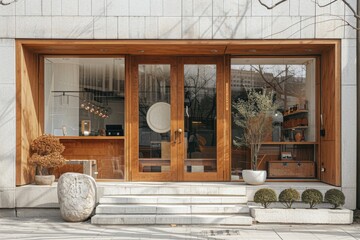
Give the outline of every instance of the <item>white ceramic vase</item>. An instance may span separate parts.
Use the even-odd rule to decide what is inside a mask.
[[[252,185],[259,185],[263,184],[266,180],[267,176],[267,172],[264,170],[255,170],[257,171],[251,170],[243,170],[242,173],[243,178],[246,183]]]

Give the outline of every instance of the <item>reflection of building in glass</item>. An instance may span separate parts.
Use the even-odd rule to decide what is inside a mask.
[[[144,65],[139,65],[139,93],[141,93],[141,99],[140,97],[141,104],[146,107],[150,107],[153,103],[161,101],[166,102],[170,101],[169,93],[170,89],[170,65]]]
[[[263,76],[261,76],[258,72],[246,70],[235,69],[231,69],[231,76],[232,80],[231,83],[231,87],[232,91],[237,91],[243,88],[256,88],[265,87],[266,85],[265,81],[263,80]],[[274,74],[270,73],[263,73],[264,77],[268,79],[272,79]]]

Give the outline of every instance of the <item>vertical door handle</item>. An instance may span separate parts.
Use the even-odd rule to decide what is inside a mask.
[[[175,130],[174,135],[174,143],[177,143],[177,139],[179,139],[178,143],[181,143],[181,137],[182,129],[180,128],[177,130]]]
[[[182,129],[180,127],[177,131],[179,140],[179,143],[183,142],[181,140],[182,136],[181,138]]]

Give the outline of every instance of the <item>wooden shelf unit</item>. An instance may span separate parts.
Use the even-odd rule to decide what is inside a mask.
[[[125,136],[59,136],[58,138],[61,140],[118,140],[125,139]]]
[[[305,142],[307,141],[301,142],[272,142],[268,141],[270,142],[262,142],[263,145],[316,145],[320,143],[317,142]]]
[[[286,114],[284,114],[284,117],[286,117],[299,114],[302,113],[307,113],[310,111],[306,110],[299,110]]]
[[[308,126],[298,126],[294,127],[288,128],[283,128],[283,130],[287,130],[298,129],[308,129]]]
[[[106,179],[123,180],[125,176],[125,137],[123,136],[59,136],[60,141],[65,147],[63,155],[66,159],[74,161],[84,161],[93,160],[97,168],[97,180],[102,179]],[[69,172],[75,172],[84,173],[84,168],[80,163],[71,165],[67,164],[57,169],[55,174],[58,178],[62,173]]]

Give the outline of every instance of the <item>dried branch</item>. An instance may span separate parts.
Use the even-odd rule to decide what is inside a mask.
[[[19,0],[12,0],[8,1],[4,0],[0,0],[0,5],[5,5],[3,6],[8,5],[9,5],[18,1]]]
[[[350,10],[353,14],[353,15],[356,19],[360,20],[360,16],[357,12],[351,5],[347,0],[341,0]],[[260,4],[270,10],[283,3],[287,1],[288,0],[283,0],[279,1],[272,5],[271,6],[264,3],[263,2],[262,0],[258,0]],[[317,6],[321,8],[329,6],[340,0],[333,0],[328,3],[324,4],[321,4],[317,1],[319,0],[316,0],[314,1]],[[360,30],[360,28],[358,28],[343,18],[340,19],[345,23],[341,26],[348,26],[355,30]],[[282,31],[281,32],[282,32],[286,30],[292,26],[296,24],[298,24],[298,22],[294,24],[287,28]],[[275,34],[281,33],[279,32]],[[307,25],[308,26],[312,24]]]
[[[263,0],[258,0],[260,4],[270,10],[283,3],[287,1],[288,0],[281,0],[272,5],[271,6],[266,4],[261,1]]]
[[[328,6],[338,1],[339,0],[334,0],[326,4],[321,5],[318,1],[315,1],[315,2],[320,8]]]
[[[360,19],[360,15],[358,15],[356,11],[354,9],[346,0],[342,0],[342,1],[350,10],[353,14],[355,18]]]

